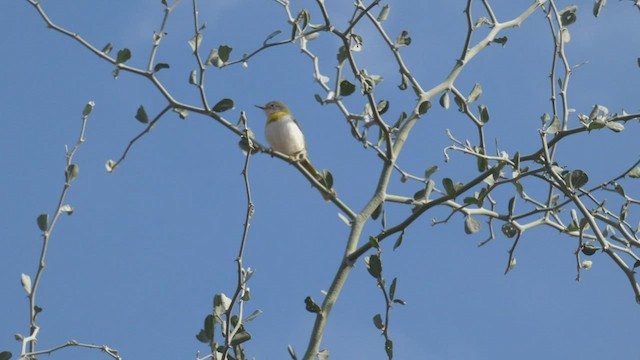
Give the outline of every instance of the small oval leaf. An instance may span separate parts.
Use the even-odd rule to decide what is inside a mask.
[[[347,80],[342,80],[340,83],[339,88],[341,97],[342,96],[348,96],[352,94],[355,90],[355,85],[350,82]]]
[[[232,99],[225,98],[221,100],[211,109],[215,112],[223,112],[234,108],[234,103]]]
[[[382,266],[382,264],[379,256],[374,254],[366,258],[365,259],[366,266],[368,271],[374,278],[379,279],[381,278]]]
[[[79,166],[76,164],[71,163],[73,164],[68,165],[65,171],[65,177],[67,182],[70,182],[76,178],[79,174]]]
[[[431,107],[431,103],[429,100],[425,100],[420,103],[418,107],[418,113],[421,115],[427,113],[427,112]]]
[[[472,103],[478,100],[478,99],[482,94],[482,88],[480,84],[478,83],[476,83],[472,89],[467,99],[467,103]]]
[[[374,325],[377,329],[382,330],[384,327],[383,320],[382,322],[382,317],[380,314],[376,314],[373,318],[373,321]]]
[[[445,109],[449,109],[450,105],[450,99],[449,92],[447,91],[445,91],[441,96],[439,100],[439,104]]]
[[[21,276],[21,284],[24,289],[28,295],[31,295],[32,289],[32,284],[30,276],[26,274],[22,273]]]
[[[477,232],[480,231],[481,226],[479,222],[476,219],[469,215],[469,216],[466,217],[464,224],[464,229],[466,234],[472,234]]]
[[[146,124],[149,123],[149,119],[147,114],[145,110],[143,105],[141,105],[137,110],[135,117],[135,119],[142,123]]]
[[[44,232],[45,231],[47,230],[48,226],[48,221],[49,217],[48,214],[40,214],[37,218],[37,224],[40,230]]]
[[[119,64],[124,63],[130,59],[131,57],[131,52],[128,48],[124,48],[124,49],[118,51],[116,60],[116,64]]]

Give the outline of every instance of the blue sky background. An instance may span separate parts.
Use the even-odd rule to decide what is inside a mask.
[[[20,354],[14,333],[28,334],[28,303],[20,282],[20,272],[34,276],[42,238],[34,220],[40,213],[53,211],[64,181],[64,144],[74,145],[80,126],[80,114],[87,100],[97,103],[89,122],[85,141],[74,161],[81,167],[67,200],[76,213],[62,217],[53,234],[39,294],[39,350],[72,340],[108,345],[129,359],[191,358],[207,348],[195,339],[216,292],[232,293],[235,285],[235,258],[242,230],[246,202],[241,174],[244,159],[235,136],[210,119],[191,114],[185,121],[172,114],[160,120],[155,129],[136,144],[126,160],[112,175],[105,172],[105,161],[119,157],[130,139],[145,128],[133,118],[141,104],[152,117],[166,105],[158,92],[144,79],[122,72],[118,80],[112,79],[112,67],[69,38],[48,29],[27,1],[11,0],[0,13],[2,61],[0,69],[0,98],[3,110],[0,133],[0,164],[3,169],[0,197],[4,215],[0,221],[0,289],[0,349]],[[393,308],[390,329],[397,359],[493,359],[638,358],[637,333],[640,309],[622,272],[603,254],[593,256],[594,268],[584,273],[581,283],[574,281],[577,240],[543,228],[527,232],[517,250],[518,265],[507,277],[503,274],[511,241],[501,236],[482,248],[475,246],[487,237],[487,226],[473,237],[463,233],[463,216],[454,216],[448,224],[432,227],[430,219],[447,217],[447,209],[436,209],[412,225],[399,249],[392,251],[393,238],[383,242],[384,277],[398,277],[397,295],[408,303]],[[265,313],[246,327],[254,335],[245,352],[259,359],[287,359],[286,346],[291,343],[300,355],[304,352],[314,317],[304,309],[303,299],[308,295],[320,302],[341,260],[348,228],[294,167],[260,153],[251,159],[250,172],[255,207],[244,265],[257,270],[249,285],[252,296],[247,313],[259,308]],[[332,172],[339,196],[357,212],[372,195],[381,161],[351,138],[348,126],[334,106],[320,106],[312,96],[322,91],[314,81],[311,63],[294,44],[270,49],[253,58],[247,67],[209,68],[207,88],[210,102],[232,97],[236,107],[223,115],[233,123],[244,110],[254,131],[263,141],[264,115],[252,105],[278,99],[287,103],[302,124],[313,163]],[[519,28],[506,31],[507,47],[492,45],[470,63],[455,85],[466,94],[477,81],[483,85],[482,102],[491,110],[486,139],[510,153],[529,153],[539,147],[540,114],[550,111],[548,77],[553,45],[543,13],[538,11]],[[592,2],[581,3],[567,51],[571,64],[589,63],[576,69],[571,80],[570,107],[587,114],[596,102],[614,111],[638,112],[640,12],[629,2],[611,1],[597,20],[591,14]],[[411,1],[394,4],[385,28],[393,36],[406,28],[414,42],[401,51],[413,73],[427,89],[444,79],[459,55],[466,32],[463,1]],[[161,1],[66,1],[43,2],[50,19],[100,47],[109,42],[133,50],[129,65],[146,67],[153,31],[158,31],[162,15]],[[370,318],[384,310],[384,301],[362,261],[357,263],[330,317],[322,348],[329,348],[333,359],[384,359],[383,340]],[[234,59],[257,48],[275,29],[290,34],[283,9],[274,2],[200,2],[200,20],[207,23],[202,55],[221,44],[232,45]],[[435,177],[465,181],[475,176],[475,162],[456,153],[446,165],[441,150],[450,143],[444,129],[464,140],[476,131],[453,107],[448,112],[435,105],[415,127],[399,163],[404,169],[419,174],[434,163],[442,167]],[[621,135],[606,131],[578,135],[561,146],[557,160],[588,172],[593,186],[621,172],[637,159],[638,123],[630,123]],[[187,43],[193,34],[192,11],[189,1],[183,1],[171,16],[156,60],[172,65],[158,76],[179,101],[198,104],[197,90],[186,82],[196,64]],[[410,94],[397,92],[399,78],[386,47],[376,38],[373,27],[363,25],[364,51],[358,55],[362,68],[385,77],[377,97],[390,99],[389,119],[395,119],[413,100]],[[321,72],[333,78],[338,39],[323,34],[308,47],[321,57]],[[492,1],[498,19],[506,20],[524,10],[531,2]],[[340,29],[351,11],[350,2],[326,2]],[[55,356],[67,359],[105,358],[100,353],[68,348]],[[409,213],[407,206],[387,206],[388,224],[395,224]],[[391,190],[409,196],[419,189],[417,184],[399,182],[396,176]],[[313,22],[321,22],[314,1],[293,1],[292,10],[311,8]],[[345,101],[357,113],[364,99],[357,92]],[[381,230],[379,221],[366,226],[364,238]],[[638,182],[628,182],[626,190],[637,196]],[[478,3],[474,16],[484,16]]]

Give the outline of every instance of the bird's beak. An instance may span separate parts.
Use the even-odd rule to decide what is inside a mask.
[[[261,109],[263,110],[266,108],[263,106],[259,105],[255,105],[256,107]]]

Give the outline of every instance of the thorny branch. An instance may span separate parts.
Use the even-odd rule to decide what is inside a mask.
[[[95,105],[93,101],[89,101],[86,105],[82,113],[82,121],[79,136],[73,148],[70,150],[65,146],[65,156],[66,160],[65,169],[65,182],[56,206],[52,220],[48,222],[48,215],[43,214],[38,217],[38,224],[42,231],[43,242],[35,278],[32,284],[28,275],[23,275],[23,286],[28,294],[30,317],[30,335],[25,337],[18,335],[22,342],[21,354],[20,358],[33,358],[37,355],[50,354],[67,347],[73,346],[97,349],[102,350],[116,360],[121,358],[118,355],[117,350],[111,349],[107,346],[101,346],[79,343],[74,340],[70,341],[65,344],[46,350],[35,351],[35,347],[40,329],[36,322],[38,314],[42,310],[37,304],[36,297],[43,274],[46,267],[46,258],[50,240],[54,229],[61,215],[66,213],[70,216],[73,212],[73,208],[69,205],[65,203],[66,198],[72,182],[79,174],[79,169],[77,165],[73,163],[74,156],[85,141],[85,135],[88,118]]]

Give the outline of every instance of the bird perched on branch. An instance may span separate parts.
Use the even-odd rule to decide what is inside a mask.
[[[327,179],[327,176],[320,173],[311,163],[307,157],[307,150],[304,135],[298,123],[286,105],[278,101],[272,101],[263,106],[255,105],[264,111],[267,117],[265,129],[265,135],[270,146],[273,150],[284,154],[290,157],[293,161],[297,161],[317,180],[325,186],[326,190],[321,193],[326,200],[330,199],[329,194],[335,195],[335,191],[332,188],[332,179]]]

